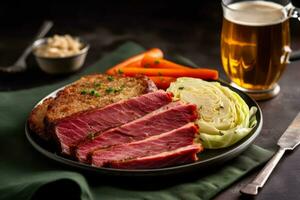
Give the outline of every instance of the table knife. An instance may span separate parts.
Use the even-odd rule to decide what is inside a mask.
[[[296,117],[283,134],[278,141],[277,144],[280,148],[268,162],[266,165],[253,181],[249,183],[244,187],[242,188],[240,192],[244,194],[255,195],[259,194],[258,193],[258,189],[263,187],[266,182],[268,178],[279,161],[284,154],[286,150],[291,150],[295,149],[298,144],[299,146],[300,140],[300,112],[299,112]]]

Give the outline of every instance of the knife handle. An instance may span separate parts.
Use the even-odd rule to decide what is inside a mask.
[[[259,194],[258,193],[258,189],[263,187],[271,173],[278,163],[281,158],[285,152],[285,149],[281,148],[276,152],[276,153],[268,162],[266,165],[260,172],[253,181],[249,183],[244,187],[242,188],[240,192],[244,194],[255,195]]]

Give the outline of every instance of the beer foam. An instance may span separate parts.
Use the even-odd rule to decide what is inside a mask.
[[[234,3],[227,6],[229,8],[224,8],[224,16],[227,20],[237,24],[252,26],[263,26],[277,24],[282,22],[286,20],[287,18],[287,14],[283,6],[279,4],[273,2],[263,1],[244,1],[242,2]]]

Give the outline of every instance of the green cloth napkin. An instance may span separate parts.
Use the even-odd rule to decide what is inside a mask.
[[[26,139],[24,131],[24,125],[27,117],[32,108],[39,100],[52,91],[76,79],[84,74],[101,72],[128,57],[144,50],[141,46],[131,42],[127,42],[116,50],[103,58],[98,62],[81,73],[72,77],[66,81],[51,85],[25,90],[9,92],[0,92],[0,199],[11,199],[15,200],[28,199],[60,199],[65,196],[68,199],[80,199],[84,200],[97,199],[185,199],[193,200],[200,199],[202,200],[211,198],[247,173],[254,168],[268,160],[272,154],[270,151],[261,148],[257,146],[253,145],[240,156],[224,165],[212,170],[209,174],[199,171],[185,177],[175,178],[152,178],[152,180],[139,181],[132,178],[114,178],[89,175],[84,175],[45,157],[36,151],[29,143]]]

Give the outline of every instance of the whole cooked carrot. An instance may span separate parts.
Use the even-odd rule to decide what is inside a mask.
[[[152,76],[160,76],[179,77],[189,77],[200,78],[206,80],[217,80],[218,78],[218,71],[210,69],[206,69],[202,68],[196,69],[191,68],[183,69],[176,69],[156,68],[123,68],[123,73],[128,76],[134,76],[139,74],[143,75]]]
[[[176,81],[176,78],[172,77],[160,76],[149,76],[149,77],[156,85],[159,89],[167,89],[170,85],[170,83]]]
[[[182,69],[191,68],[186,66],[180,65],[162,58],[152,57],[154,56],[149,55],[145,55],[142,60],[141,63],[142,67],[147,68],[160,68],[177,69]]]
[[[151,55],[151,57],[160,58],[164,57],[163,56],[163,52],[159,49],[157,48],[154,48],[147,51],[129,58],[126,60],[114,66],[106,71],[106,73],[112,75],[117,74],[121,72],[122,72],[122,68],[126,66],[135,62],[141,62],[141,61],[145,55]]]
[[[138,61],[135,61],[131,63],[130,63],[127,65],[123,67],[130,67],[137,68],[142,67],[141,64],[141,60],[136,60]]]

